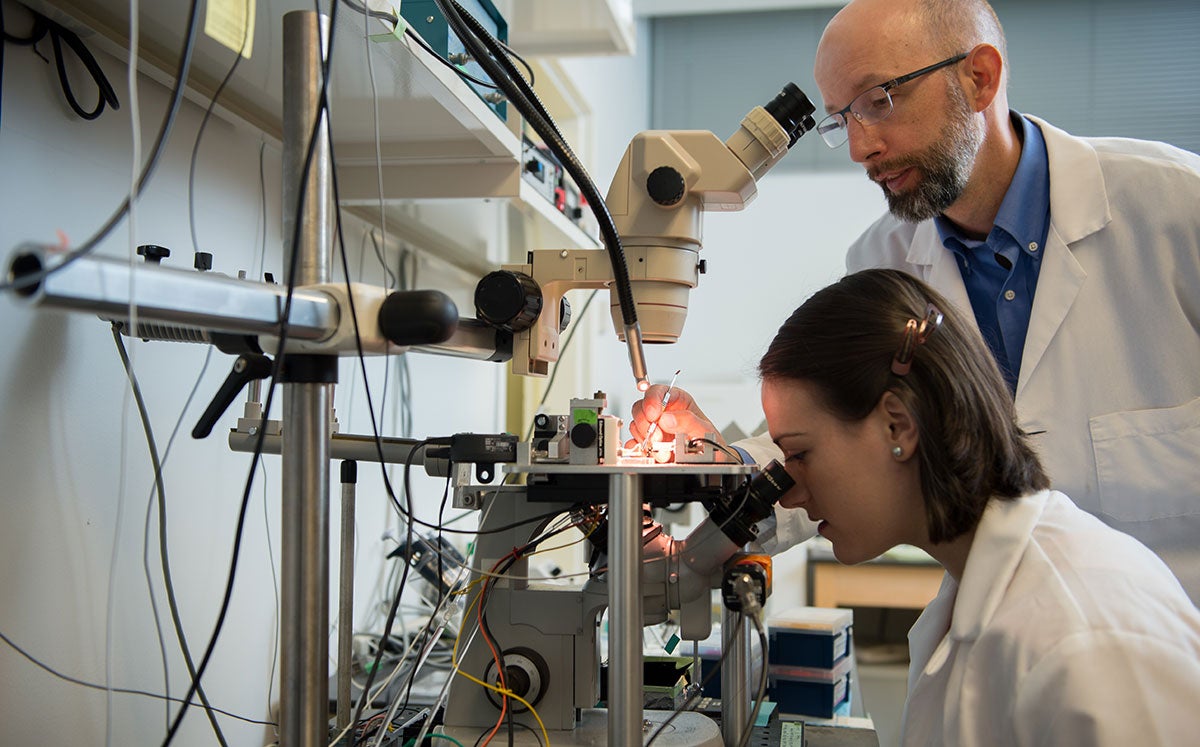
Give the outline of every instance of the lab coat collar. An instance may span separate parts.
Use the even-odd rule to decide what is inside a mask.
[[[948,662],[953,644],[977,639],[990,622],[1005,595],[1028,544],[1030,536],[1050,497],[1048,490],[1012,501],[992,499],[986,507],[977,528],[960,583],[947,572],[937,595],[921,614],[909,633],[910,656],[914,666],[910,669],[908,685],[911,698],[923,676],[934,675]]]
[[[1088,142],[1074,137],[1037,117],[1024,115],[1040,129],[1046,144],[1050,177],[1051,221],[1061,239],[1069,245],[1101,229],[1112,219],[1098,154]],[[950,269],[958,269],[952,257],[947,257],[933,221],[924,221],[917,225],[907,257],[909,263],[936,267],[949,264]]]
[[[1040,128],[1046,143],[1049,163],[1051,220],[1062,240],[1069,245],[1084,238],[1106,226],[1112,220],[1104,178],[1098,155],[1092,145],[1065,132],[1036,117],[1028,116],[1029,120]]]
[[[1032,531],[1043,512],[1051,495],[1049,489],[1014,500],[991,499],[986,507],[978,525],[955,600],[949,634],[954,641],[975,640],[992,619],[1004,596],[1029,542]]]
[[[1112,220],[1103,174],[1097,153],[1090,143],[1074,137],[1038,118],[1026,115],[1041,131],[1046,144],[1050,176],[1050,224],[1038,284],[1057,289],[1053,294],[1036,293],[1026,340],[1015,398],[1020,402],[1026,385],[1072,305],[1086,278],[1086,273],[1070,251],[1071,245],[1104,228]],[[908,263],[929,267],[926,280],[961,309],[971,309],[970,300],[953,252],[944,249],[933,221],[929,220],[916,225],[907,255]]]

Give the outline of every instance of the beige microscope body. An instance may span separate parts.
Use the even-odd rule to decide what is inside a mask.
[[[702,245],[702,211],[741,211],[757,194],[756,181],[785,155],[794,140],[765,108],[759,105],[744,118],[738,131],[724,143],[709,131],[646,131],[637,135],[628,146],[608,192],[606,202],[624,246],[643,340],[656,343],[674,343],[682,331],[687,311],[689,290],[697,285],[704,266],[698,255]],[[542,311],[529,328],[515,332],[513,344],[513,373],[544,376],[559,354],[560,300],[569,289],[610,287],[614,276],[608,254],[592,249],[530,251],[526,264],[506,265],[502,269],[532,278],[543,295]],[[609,305],[619,339],[625,336],[615,292]]]

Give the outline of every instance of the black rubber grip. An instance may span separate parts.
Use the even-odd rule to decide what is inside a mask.
[[[449,296],[437,290],[418,290],[393,292],[383,302],[378,313],[378,322],[381,333],[391,342],[400,346],[435,344],[448,340],[456,331],[459,317],[457,307]]]

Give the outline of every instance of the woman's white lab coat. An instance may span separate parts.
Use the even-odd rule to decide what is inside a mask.
[[[1023,427],[1030,434],[1055,488],[1069,494],[1081,508],[1142,541],[1162,557],[1195,601],[1200,601],[1200,218],[1200,156],[1158,143],[1114,138],[1077,138],[1031,117],[1044,134],[1049,162],[1051,225],[1045,247],[1014,401]],[[924,280],[974,318],[954,255],[941,244],[933,223],[905,224],[887,214],[863,234],[847,254],[848,271],[884,266],[905,270]]]
[[[902,742],[907,747],[922,745],[988,746],[1003,745],[1090,746],[1200,744],[1200,614],[1162,561],[1140,543],[1080,510],[1063,493],[1045,491],[1012,501],[991,500],[980,522],[960,584],[947,574],[939,593],[909,633],[911,663]]]

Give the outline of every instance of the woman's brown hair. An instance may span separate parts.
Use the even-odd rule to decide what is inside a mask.
[[[758,366],[762,379],[801,380],[815,386],[827,409],[838,418],[853,422],[867,417],[886,390],[902,399],[917,423],[919,435],[918,458],[930,539],[936,543],[950,541],[976,526],[990,497],[1012,499],[1050,486],[1046,474],[1018,424],[1011,396],[991,355],[976,328],[934,290],[916,278],[900,271],[876,269],[854,273],[812,295],[781,327]],[[905,340],[906,324],[925,320],[930,304],[944,315],[939,327],[931,324],[923,342],[913,346],[909,370],[903,374],[893,371],[893,361]]]

